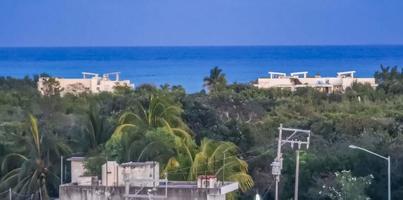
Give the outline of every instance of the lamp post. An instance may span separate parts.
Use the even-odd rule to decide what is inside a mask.
[[[370,154],[374,155],[383,159],[387,160],[388,166],[388,200],[391,200],[391,177],[390,160],[390,156],[386,157],[373,152],[364,148],[353,145],[349,145],[349,148],[354,149],[356,149],[364,151]]]

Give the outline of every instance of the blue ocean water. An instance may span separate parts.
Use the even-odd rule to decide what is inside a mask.
[[[167,83],[171,85],[183,85],[188,92],[196,92],[202,89],[203,78],[209,74],[209,70],[216,65],[222,68],[229,82],[239,82],[246,83],[255,80],[259,77],[267,76],[268,71],[292,72],[297,71],[309,71],[311,75],[318,74],[325,76],[333,76],[339,71],[356,70],[359,77],[373,76],[374,72],[379,69],[380,64],[403,66],[403,46],[237,46],[229,47],[94,47],[26,48],[0,48],[0,76],[22,77],[26,75],[40,74],[44,72],[59,77],[81,77],[82,71],[100,73],[120,71],[122,78],[131,80],[137,85],[145,83],[150,83],[157,86]]]

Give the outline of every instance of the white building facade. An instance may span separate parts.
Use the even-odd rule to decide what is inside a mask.
[[[118,72],[104,74],[101,76],[95,73],[84,72],[82,73],[83,77],[81,78],[54,78],[59,83],[62,90],[61,95],[63,95],[67,93],[76,94],[88,92],[90,93],[109,92],[113,92],[116,86],[124,86],[134,88],[134,84],[131,83],[130,80],[120,80],[120,73]],[[40,77],[38,81],[38,89],[43,95],[46,87],[45,82],[50,78],[46,77]],[[111,79],[111,75],[114,75],[114,79]]]
[[[354,77],[355,71],[350,71],[346,72],[339,72],[336,77],[322,77],[318,76],[312,77],[308,77],[308,72],[297,72],[291,73],[289,77],[285,73],[275,72],[269,72],[269,78],[259,78],[254,86],[261,88],[285,88],[294,91],[298,88],[305,87],[309,87],[316,88],[321,91],[328,93],[337,92],[343,92],[354,83],[368,84],[372,87],[375,88],[377,85],[374,78],[358,78]]]

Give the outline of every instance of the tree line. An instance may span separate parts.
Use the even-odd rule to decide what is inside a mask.
[[[134,161],[158,161],[161,166],[161,175],[167,174],[170,180],[195,180],[198,175],[216,175],[219,180],[240,182],[240,191],[228,197],[234,199],[251,199],[257,192],[265,199],[273,199],[273,178],[270,165],[276,155],[276,138],[280,122],[285,126],[312,130],[311,148],[301,152],[300,183],[300,199],[386,199],[386,167],[383,161],[359,152],[349,150],[348,145],[352,143],[392,157],[392,194],[395,199],[403,195],[403,157],[400,153],[403,149],[403,73],[401,67],[382,67],[374,75],[379,86],[375,89],[368,85],[355,84],[343,93],[324,94],[311,88],[300,88],[293,92],[283,89],[258,89],[250,84],[228,83],[224,74],[217,66],[203,79],[205,90],[191,94],[186,93],[182,86],[163,85],[158,87],[146,84],[139,86],[134,90],[124,87],[117,87],[114,93],[103,92],[98,94],[85,93],[60,95],[62,88],[52,77],[46,82],[44,96],[39,93],[36,85],[37,77],[27,77],[20,79],[9,77],[0,77],[0,195],[9,188],[22,197],[44,198],[57,197],[60,180],[60,156],[85,156],[86,174],[100,176],[102,164],[109,160],[121,162]],[[294,171],[294,151],[290,148],[285,151],[280,192],[282,199],[289,199],[293,197]],[[69,171],[67,175],[63,181],[69,182]]]

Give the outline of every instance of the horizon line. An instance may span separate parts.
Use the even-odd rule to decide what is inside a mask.
[[[173,47],[185,47],[183,48],[190,47],[306,47],[310,46],[314,47],[339,46],[403,46],[403,44],[389,44],[387,43],[383,44],[379,44],[373,43],[375,44],[274,44],[252,45],[254,44],[248,45],[137,45],[139,46],[133,45],[98,45],[93,46],[89,45],[88,46],[84,45],[80,45],[72,46],[65,45],[55,46],[51,45],[39,46],[0,46],[0,48],[144,48],[151,47],[149,48],[161,47],[159,48],[164,47],[168,48]]]

